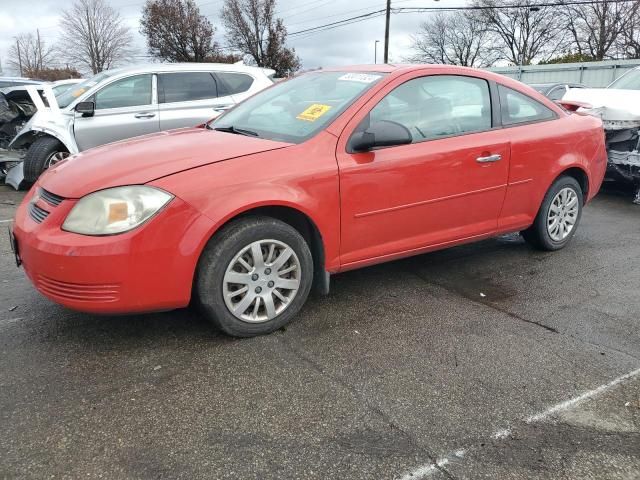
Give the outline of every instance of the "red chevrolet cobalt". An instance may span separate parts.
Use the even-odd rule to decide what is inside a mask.
[[[216,326],[232,336],[251,336],[270,332],[288,323],[303,305],[312,286],[328,292],[330,274],[516,231],[535,247],[551,250],[563,248],[577,231],[583,206],[599,192],[607,160],[600,119],[570,113],[523,84],[492,73],[460,67],[374,65],[311,72],[268,88],[207,125],[150,135],[85,151],[49,169],[32,188],[17,212],[13,229],[15,253],[36,288],[55,302],[86,312],[119,313],[164,310],[187,306],[193,298]]]

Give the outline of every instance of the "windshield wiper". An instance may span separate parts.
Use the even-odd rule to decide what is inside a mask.
[[[232,126],[226,126],[224,127],[214,127],[213,130],[230,133],[248,136],[259,137],[259,134],[253,131]]]

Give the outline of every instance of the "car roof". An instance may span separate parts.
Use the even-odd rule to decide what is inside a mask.
[[[357,72],[368,72],[387,73],[429,69],[446,69],[463,71],[476,70],[469,67],[465,67],[453,65],[437,64],[360,64],[362,65],[332,66],[323,68],[319,71],[334,71]]]
[[[63,79],[54,81],[53,84],[57,86],[58,85],[72,84],[79,83],[85,80],[84,78],[81,78],[77,79]]]
[[[25,84],[40,84],[47,83],[49,82],[20,77],[0,77],[0,81],[17,82],[19,82]]]
[[[243,73],[252,73],[256,74],[273,72],[273,70],[257,67],[236,64],[210,63],[148,63],[139,65],[122,67],[111,69],[105,72],[111,76],[115,75],[119,75],[154,72],[169,72],[192,71],[227,71]]]
[[[510,77],[486,70],[475,68],[462,66],[443,64],[372,64],[366,65],[335,66],[321,69],[316,71],[329,71],[338,72],[343,71],[347,72],[378,73],[387,73],[391,75],[399,75],[413,71],[425,71],[434,70],[452,75],[479,75],[485,79],[492,80],[510,87],[518,89],[523,83]]]
[[[578,86],[582,87],[582,85],[578,83],[570,82],[554,82],[552,83],[535,83],[527,84],[530,86],[536,88],[550,88],[558,86],[566,86],[564,85],[573,86]]]

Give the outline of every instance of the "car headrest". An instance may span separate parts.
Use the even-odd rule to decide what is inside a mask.
[[[441,97],[432,97],[422,101],[421,111],[427,113],[432,116],[447,116],[451,115],[452,111],[452,107],[451,103],[447,98]]]

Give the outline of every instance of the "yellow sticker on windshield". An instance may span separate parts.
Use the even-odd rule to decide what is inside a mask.
[[[320,117],[329,111],[332,107],[328,105],[318,104],[313,104],[306,109],[296,117],[297,119],[314,122]]]
[[[72,92],[72,96],[77,98],[78,97],[83,94],[86,90],[84,88],[80,88]]]

